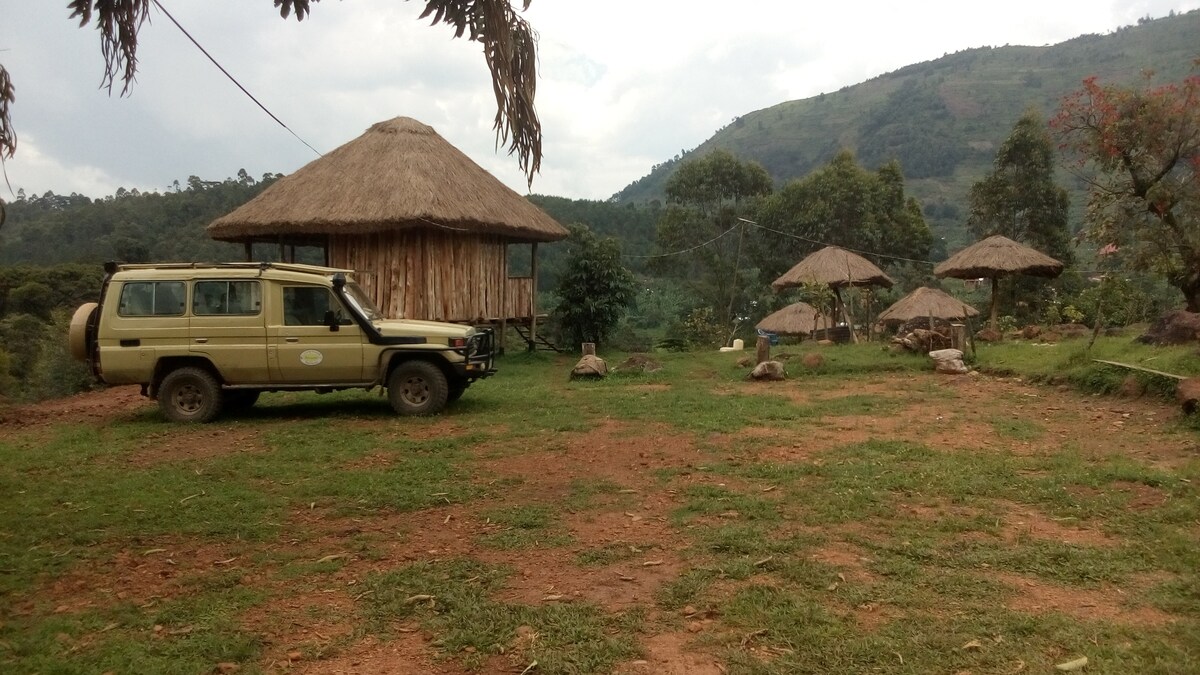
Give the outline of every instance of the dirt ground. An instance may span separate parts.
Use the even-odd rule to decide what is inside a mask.
[[[684,553],[691,543],[668,519],[684,503],[679,491],[690,484],[729,482],[725,477],[692,470],[713,455],[701,453],[698,445],[725,447],[736,457],[739,439],[756,439],[763,460],[796,462],[833,447],[870,438],[909,439],[931,447],[1046,454],[1069,440],[1098,456],[1117,453],[1168,469],[1197,458],[1195,435],[1163,433],[1179,412],[1167,402],[1087,396],[1058,387],[1033,386],[1014,379],[897,374],[855,381],[853,391],[795,392],[806,401],[862,393],[902,399],[916,386],[949,394],[903,405],[895,415],[835,417],[800,436],[778,436],[771,428],[748,428],[739,433],[699,438],[670,429],[606,420],[588,432],[565,435],[566,446],[489,458],[485,447],[476,461],[490,475],[522,479],[500,499],[369,519],[349,519],[311,508],[294,511],[284,529],[310,533],[305,539],[281,542],[309,560],[333,555],[344,564],[315,587],[288,589],[288,582],[253,567],[254,545],[231,542],[223,546],[177,538],[123,551],[94,565],[78,566],[38,591],[39,601],[48,599],[64,613],[122,600],[144,605],[186,595],[188,579],[217,569],[243,573],[242,584],[265,588],[275,600],[246,611],[243,627],[263,638],[262,669],[298,673],[467,673],[458,661],[443,659],[417,625],[400,626],[398,638],[385,640],[355,631],[353,587],[373,571],[395,568],[408,563],[466,556],[515,569],[499,599],[533,604],[587,599],[612,613],[639,605],[655,608],[655,593],[684,570]],[[573,480],[609,480],[623,489],[610,507],[563,515],[572,542],[566,547],[509,551],[479,546],[480,537],[496,530],[481,511],[535,500],[551,504],[568,496]],[[1156,608],[1128,606],[1128,590],[1107,584],[1083,592],[1015,574],[1002,574],[997,580],[1016,589],[1010,608],[1027,612],[1050,611],[1132,625],[1160,626],[1174,619]],[[647,626],[671,627],[643,637],[644,658],[620,665],[620,673],[717,674],[726,671],[720,659],[697,644],[696,635],[718,629],[711,618],[690,607],[667,622],[651,608]],[[102,424],[151,406],[134,388],[116,388],[36,405],[0,409],[0,435],[66,423]],[[260,451],[253,432],[201,428],[183,430],[169,443],[127,458],[131,468],[225,453]],[[1043,539],[1094,546],[1119,544],[1103,532],[1060,522],[1013,503],[1000,524],[1005,537]],[[835,538],[812,557],[841,570],[846,584],[871,578],[862,550]],[[634,555],[612,565],[580,567],[578,553],[607,546],[631,550]],[[998,417],[1037,425],[1045,431],[1030,440],[998,437],[992,426]],[[887,607],[848,608],[866,629],[893,618]],[[912,504],[911,514],[932,520],[962,515],[951,505]],[[1152,508],[1164,498],[1149,486],[1130,484],[1135,504]],[[521,672],[521,665],[493,656],[478,672]],[[681,471],[671,490],[658,489],[654,471],[667,467]],[[376,546],[380,555],[358,556],[350,542],[366,538]],[[384,455],[362,461],[387,463]]]

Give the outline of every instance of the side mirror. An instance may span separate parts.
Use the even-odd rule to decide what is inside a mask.
[[[328,326],[331,332],[336,332],[340,330],[340,324],[336,315],[332,310],[327,310],[324,315],[323,320],[324,325]]]

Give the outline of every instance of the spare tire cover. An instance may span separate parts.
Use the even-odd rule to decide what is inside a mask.
[[[69,335],[69,347],[72,357],[79,361],[86,361],[89,355],[89,349],[87,331],[88,324],[98,307],[97,303],[92,302],[80,306],[75,312],[70,322]]]

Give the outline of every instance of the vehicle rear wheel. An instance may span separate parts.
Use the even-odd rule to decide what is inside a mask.
[[[261,392],[256,390],[238,389],[231,389],[223,391],[224,401],[224,408],[233,411],[240,411],[249,409],[255,404],[259,397]]]
[[[390,404],[398,414],[409,416],[438,414],[445,406],[448,399],[448,384],[444,373],[435,365],[427,361],[413,360],[399,364],[388,377],[388,396]]]
[[[212,374],[202,368],[184,367],[172,371],[164,377],[158,389],[158,400],[161,410],[168,419],[175,422],[186,422],[205,423],[211,421],[220,413],[223,402],[223,394],[217,381]]]

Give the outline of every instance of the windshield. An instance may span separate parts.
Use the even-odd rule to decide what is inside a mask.
[[[369,297],[357,283],[349,282],[344,287],[346,300],[353,306],[353,308],[370,321],[375,321],[382,320],[382,315],[378,309]]]

